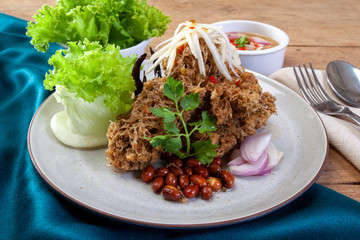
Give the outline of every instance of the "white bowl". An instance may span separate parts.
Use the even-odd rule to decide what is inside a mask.
[[[145,49],[146,47],[152,39],[153,38],[148,38],[150,39],[145,40],[134,46],[120,50],[120,52],[123,57],[130,56],[134,54],[138,56],[139,58],[145,51]]]
[[[279,69],[282,68],[284,60],[286,48],[289,42],[289,37],[285,32],[278,28],[268,24],[253,21],[241,20],[229,20],[214,23],[214,25],[222,26],[223,32],[241,32],[258,34],[266,36],[278,42],[280,44],[272,48],[261,50],[256,51],[238,50],[241,62],[241,65],[248,69],[262,74],[267,76]]]

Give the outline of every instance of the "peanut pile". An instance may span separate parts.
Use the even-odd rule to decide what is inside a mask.
[[[212,197],[214,192],[223,191],[230,189],[234,186],[235,178],[229,171],[221,168],[222,162],[221,158],[214,158],[211,164],[204,166],[201,162],[194,158],[189,158],[185,160],[178,158],[173,158],[166,167],[160,167],[156,169],[154,166],[150,165],[143,169],[141,176],[144,182],[152,184],[152,190],[156,193],[161,194],[166,200],[173,201],[181,201],[199,196],[205,200],[210,200]]]

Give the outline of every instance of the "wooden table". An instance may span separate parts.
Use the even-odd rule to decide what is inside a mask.
[[[338,59],[347,61],[360,68],[360,43],[359,39],[360,33],[360,3],[356,0],[304,0],[300,1],[282,0],[273,1],[269,0],[259,0],[255,1],[247,0],[238,1],[224,0],[175,0],[171,1],[147,0],[149,5],[156,6],[171,17],[172,21],[167,32],[160,38],[154,40],[150,43],[151,47],[170,37],[179,23],[193,19],[202,23],[210,23],[223,20],[238,19],[259,21],[274,25],[287,32],[290,38],[290,43],[287,49],[284,66],[291,66],[311,61],[314,67],[318,69],[324,69],[329,61]],[[335,149],[330,147],[329,157],[323,172],[317,182],[360,202],[360,172]],[[0,12],[27,20],[31,20],[36,11],[44,4],[55,5],[55,0],[1,0]]]

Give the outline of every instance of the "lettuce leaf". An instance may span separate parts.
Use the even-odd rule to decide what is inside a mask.
[[[65,115],[66,117],[62,118],[67,121],[60,122],[58,118],[56,125],[51,127],[54,129],[59,125],[61,129],[65,126],[68,126],[69,131],[63,131],[62,135],[66,134],[66,132],[70,132],[78,135],[96,137],[104,139],[105,144],[107,142],[106,133],[109,125],[109,121],[114,121],[116,118],[107,107],[105,107],[103,100],[104,96],[98,97],[95,101],[90,103],[85,101],[81,98],[77,98],[76,94],[68,92],[68,90],[64,86],[58,85],[56,87],[56,91],[54,95],[55,99],[64,106]],[[61,131],[55,131],[59,133]]]
[[[74,93],[77,98],[81,98],[85,101],[91,103],[95,101],[98,97],[103,97],[105,106],[115,115],[119,114],[123,114],[130,110],[133,100],[132,95],[136,88],[135,83],[132,77],[131,73],[136,60],[136,56],[128,57],[123,58],[120,53],[120,48],[110,43],[105,48],[98,42],[91,42],[86,39],[82,42],[68,42],[69,48],[66,50],[62,49],[58,50],[49,60],[49,64],[53,66],[53,70],[48,72],[45,77],[44,84],[45,88],[49,90],[53,90],[54,86],[59,85],[64,86],[69,93]]]
[[[115,44],[122,48],[127,48],[137,44],[146,39],[163,35],[167,29],[167,25],[170,21],[169,17],[164,15],[157,7],[148,6],[145,0],[139,2],[138,0],[58,0],[55,7],[44,5],[33,17],[36,22],[28,22],[27,30],[26,34],[32,38],[31,42],[38,51],[46,52],[50,42],[56,42],[66,44],[71,41],[81,41],[86,38],[90,41],[99,41],[102,45],[111,44]]]

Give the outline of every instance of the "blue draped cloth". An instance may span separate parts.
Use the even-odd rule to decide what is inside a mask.
[[[181,230],[162,229],[140,226],[105,218],[80,207],[57,194],[41,177],[32,164],[27,149],[27,132],[32,116],[40,105],[51,92],[44,90],[42,83],[46,73],[50,68],[47,62],[50,57],[59,47],[55,44],[50,46],[48,53],[38,53],[30,43],[30,39],[25,35],[27,22],[23,20],[0,13],[0,126],[1,130],[0,159],[0,239],[145,239],[275,239],[360,239],[360,203],[325,187],[315,184],[300,197],[286,206],[272,213],[254,220],[227,226],[203,229]]]

